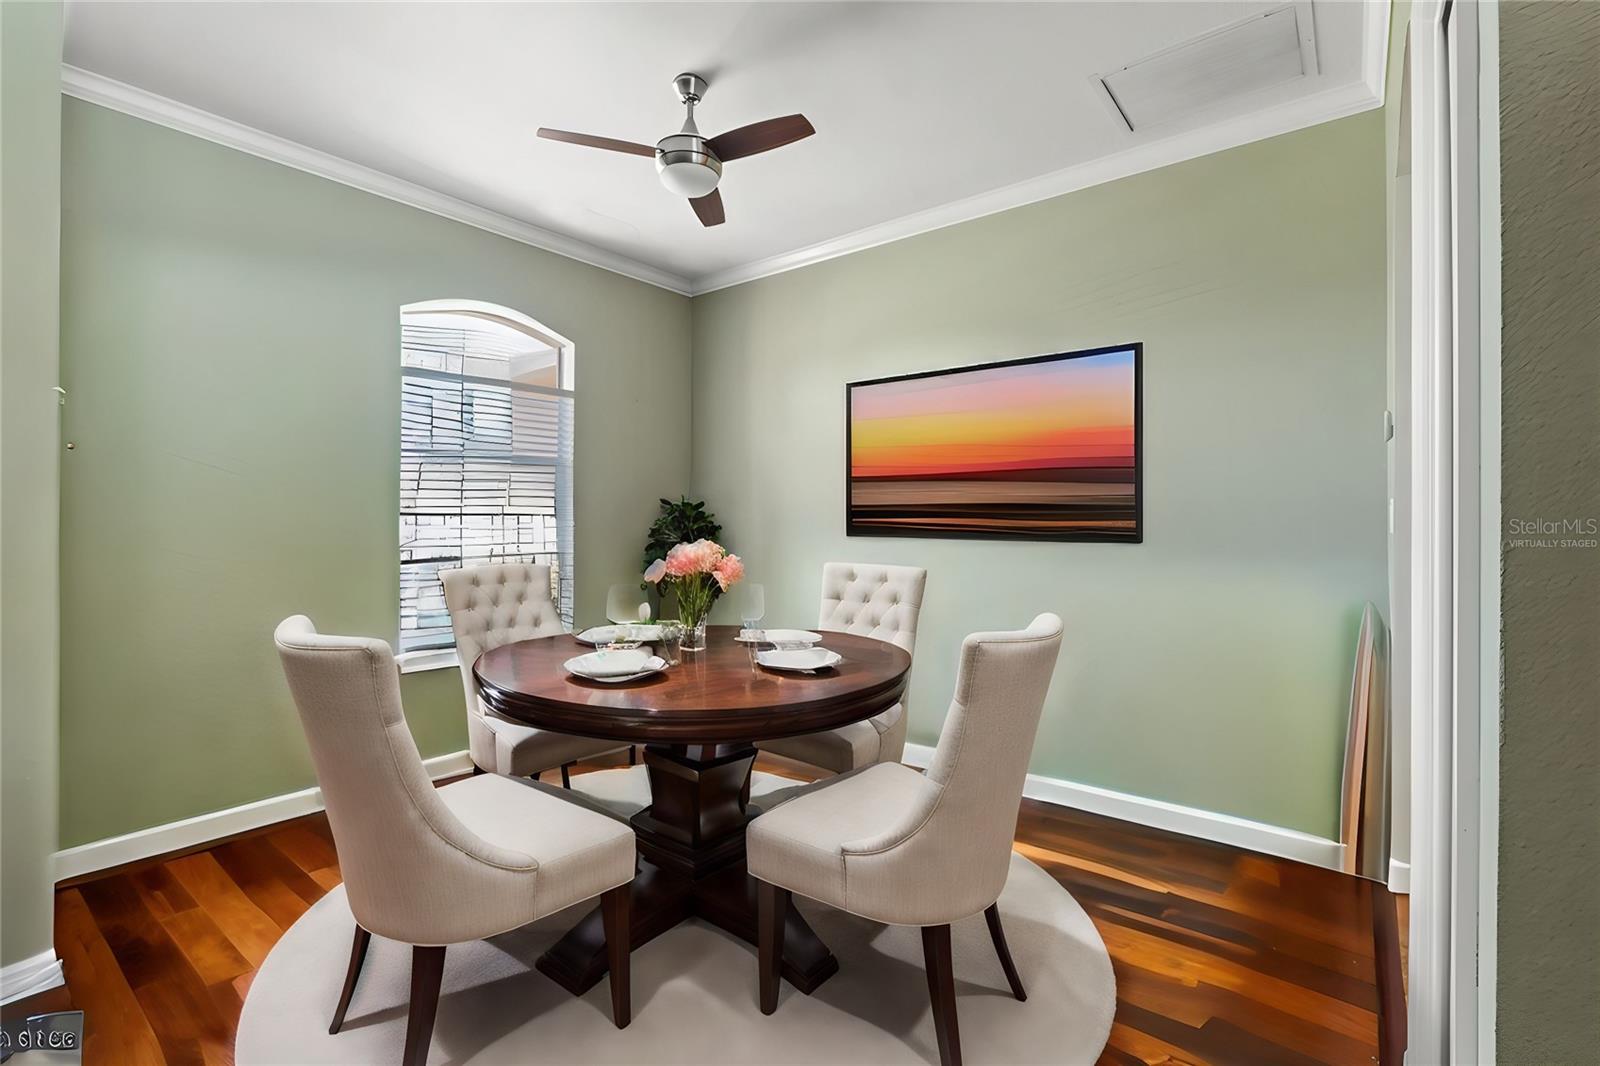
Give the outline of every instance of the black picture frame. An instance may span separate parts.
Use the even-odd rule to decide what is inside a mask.
[[[1027,541],[1044,543],[1075,542],[1143,543],[1143,437],[1142,400],[1143,342],[1133,342],[1072,351],[1045,354],[848,382],[845,386],[845,471],[844,484],[846,535],[853,537],[996,540]],[[1078,359],[1129,351],[1133,353],[1134,375],[1133,419],[1134,423],[1134,528],[1131,535],[1096,531],[1067,531],[1052,533],[1037,533],[1015,530],[977,531],[973,530],[957,531],[902,529],[891,530],[862,526],[853,520],[851,497],[853,442],[852,398],[854,389],[893,382],[957,375],[999,368]]]

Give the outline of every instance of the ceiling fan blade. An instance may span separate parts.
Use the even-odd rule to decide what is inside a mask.
[[[724,162],[760,153],[789,144],[814,134],[816,129],[801,113],[759,122],[724,133],[710,139],[708,145],[717,157]]]
[[[657,154],[654,147],[628,141],[573,132],[544,128],[539,128],[536,135],[543,138],[612,151],[637,155],[653,158]]]
[[[724,206],[720,194],[720,190],[715,189],[707,195],[689,200],[690,204],[703,226],[710,227],[722,224],[725,220]]]

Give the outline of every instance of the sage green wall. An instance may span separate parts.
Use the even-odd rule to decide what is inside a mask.
[[[1506,1064],[1593,1063],[1600,1047],[1600,584],[1600,550],[1594,547],[1600,510],[1600,269],[1595,257],[1600,213],[1600,4],[1511,2],[1500,4],[1502,471],[1501,513],[1506,526],[1501,559],[1502,659],[1498,929],[1497,1060]],[[1529,533],[1513,524],[1540,522],[1580,524],[1533,538],[1587,542],[1573,547],[1517,543]]]
[[[0,3],[0,841],[0,965],[9,965],[52,948],[53,880],[51,859],[56,842],[58,738],[58,405],[53,388],[58,382],[58,263],[60,188],[60,74],[62,15],[60,3]]]
[[[967,631],[1024,625],[1039,610],[1064,616],[1067,641],[1032,758],[1035,772],[1334,836],[1354,637],[1363,601],[1385,602],[1385,255],[1384,120],[1377,110],[695,298],[695,491],[705,495],[767,593],[769,620],[814,623],[821,564],[832,559],[911,563],[930,569],[913,684],[910,739],[932,744],[948,703],[959,641]],[[848,380],[1130,341],[1144,341],[1145,543],[1139,546],[845,538],[843,386]]]
[[[417,300],[457,297],[491,301],[528,313],[577,344],[576,567],[579,618],[598,617],[609,582],[637,572],[638,548],[658,498],[688,488],[688,434],[690,307],[686,298],[146,122],[69,99],[63,117],[62,369],[72,400],[64,415],[67,454],[62,477],[62,705],[61,846],[65,847],[311,786],[314,775],[270,639],[282,617],[303,611],[327,631],[393,636],[397,630],[399,306]],[[425,757],[466,747],[459,675],[439,670],[404,678],[408,717]]]

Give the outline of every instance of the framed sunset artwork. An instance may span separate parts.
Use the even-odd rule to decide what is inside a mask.
[[[1142,542],[1141,393],[1142,344],[1134,343],[847,384],[847,535]]]

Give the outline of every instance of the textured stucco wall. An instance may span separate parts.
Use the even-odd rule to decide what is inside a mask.
[[[1503,261],[1502,406],[1503,450],[1502,649],[1503,653],[1497,1055],[1502,1064],[1594,1063],[1600,1055],[1600,651],[1600,555],[1593,523],[1600,521],[1600,3],[1504,3],[1500,14],[1501,184]],[[1527,524],[1576,522],[1564,529]]]

